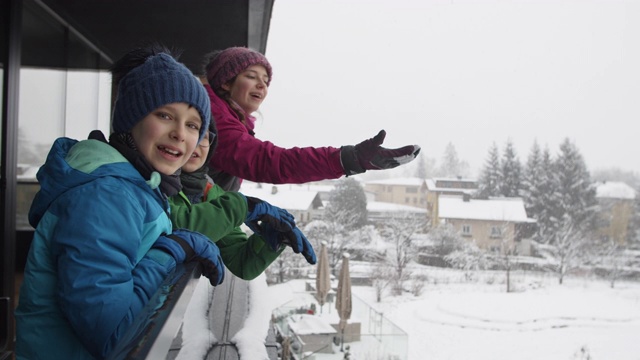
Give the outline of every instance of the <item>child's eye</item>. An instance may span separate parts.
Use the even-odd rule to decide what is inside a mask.
[[[188,126],[192,129],[199,131],[200,129],[200,125],[196,123],[189,123]]]
[[[158,111],[157,116],[163,119],[171,120],[171,116],[167,113],[163,112],[159,112]]]

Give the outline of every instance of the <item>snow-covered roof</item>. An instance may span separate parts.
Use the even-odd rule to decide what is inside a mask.
[[[470,194],[474,193],[477,189],[477,184],[476,180],[470,179],[444,178],[431,178],[425,180],[426,184],[428,190],[432,192],[453,192]],[[474,188],[445,187],[437,186],[438,182],[443,182],[441,181],[454,182],[465,183],[469,183],[474,184]]]
[[[336,329],[331,326],[326,320],[320,317],[312,315],[302,314],[294,315],[288,318],[288,323],[289,327],[295,334],[300,335],[323,334],[332,334],[336,333]]]
[[[438,217],[445,219],[459,219],[482,220],[520,222],[535,222],[535,220],[528,218],[525,209],[523,200],[520,198],[491,198],[487,200],[471,199],[465,202],[462,196],[451,196],[443,195],[439,197]]]
[[[392,203],[371,201],[372,202],[367,202],[367,210],[373,212],[402,212],[421,213],[425,213],[428,211],[424,208],[411,206]]]
[[[239,191],[244,195],[258,198],[278,207],[290,210],[306,210],[311,209],[315,198],[318,196],[318,191],[308,190],[287,191],[285,186],[279,187],[275,185],[262,185],[262,188],[253,187],[247,186],[246,188],[243,181],[243,185]],[[278,190],[274,194],[272,187],[276,186]]]
[[[601,182],[596,184],[596,198],[622,199],[635,199],[636,195],[636,191],[630,186],[623,182],[608,181],[606,182]]]
[[[303,191],[307,192],[311,191],[320,192],[329,192],[335,188],[335,182],[322,182],[324,183],[313,182],[301,184],[276,184],[278,185],[264,183],[260,183],[252,182],[247,180],[243,180],[240,192],[242,192],[247,189],[251,189],[260,188],[267,189],[271,190],[274,186],[280,191]]]
[[[416,177],[407,177],[405,178],[393,178],[389,179],[379,180],[366,181],[365,184],[373,184],[390,185],[413,186],[420,186],[424,183],[424,179]]]
[[[452,181],[465,182],[469,182],[476,183],[477,181],[476,179],[472,178],[444,177],[434,177],[427,180],[440,181]]]

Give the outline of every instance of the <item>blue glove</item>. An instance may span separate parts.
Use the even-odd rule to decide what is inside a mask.
[[[272,227],[268,224],[262,226],[263,232],[261,234],[272,250],[276,251],[280,249],[281,246],[286,245],[290,246],[293,249],[294,253],[302,253],[309,264],[316,264],[317,260],[315,252],[313,248],[308,240],[299,228],[295,227],[287,231],[280,231]]]
[[[222,283],[224,279],[224,265],[218,248],[216,244],[209,240],[206,236],[199,233],[183,229],[176,229],[172,234],[166,235],[161,235],[154,244],[153,247],[165,251],[174,257],[177,263],[181,263],[193,261],[198,261],[202,266],[202,274],[209,279],[211,285],[216,286]]]
[[[262,234],[262,227],[267,224],[275,230],[280,231],[291,231],[295,226],[295,217],[287,211],[278,207],[272,205],[260,199],[252,197],[246,197],[248,208],[248,213],[244,223],[255,233]]]

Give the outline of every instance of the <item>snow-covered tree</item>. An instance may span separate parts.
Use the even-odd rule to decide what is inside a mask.
[[[600,245],[601,252],[599,264],[603,269],[608,277],[611,288],[614,288],[616,281],[626,275],[631,264],[631,261],[625,253],[626,247],[616,242],[615,239],[609,239]]]
[[[411,292],[414,296],[418,296],[422,295],[423,292],[428,279],[427,275],[423,274],[416,274],[412,277],[411,282],[412,280],[411,287]]]
[[[377,228],[373,225],[366,225],[366,226],[350,231],[348,236],[355,241],[350,242],[347,250],[350,254],[352,259],[356,259],[364,261],[376,262],[384,260],[385,256],[385,249],[377,246],[383,241]]]
[[[428,234],[430,239],[434,242],[434,253],[443,257],[454,251],[458,250],[464,246],[466,242],[454,228],[449,224],[443,224],[431,229]]]
[[[384,291],[389,285],[392,281],[394,272],[392,268],[386,263],[382,262],[383,263],[377,263],[373,266],[371,268],[369,275],[372,280],[372,286],[374,289],[376,296],[376,302],[381,302]]]
[[[584,161],[576,146],[567,138],[560,144],[560,152],[555,164],[555,171],[557,178],[558,191],[560,195],[560,209],[563,216],[568,216],[574,229],[587,232],[593,229],[595,224],[597,207],[596,192],[594,184],[592,182]]]
[[[366,198],[364,190],[360,184],[352,178],[346,178],[339,181],[333,190],[329,193],[329,202],[325,209],[322,220],[315,220],[306,225],[303,229],[306,235],[312,242],[315,248],[320,248],[321,241],[326,241],[331,271],[335,275],[337,270],[337,266],[344,252],[348,250],[354,242],[358,241],[359,237],[352,236],[352,232],[356,232],[366,225],[367,218],[366,205]]]
[[[285,249],[278,257],[265,271],[268,278],[275,278],[277,283],[282,283],[290,279],[298,278],[302,276],[302,274],[300,270],[308,265],[303,257],[298,254],[296,254],[290,249]]]
[[[554,260],[554,267],[560,284],[562,284],[564,279],[568,273],[577,268],[584,262],[583,257],[587,242],[586,240],[585,233],[569,214],[565,214],[557,230],[553,232],[553,245],[552,256]]]
[[[500,192],[501,171],[499,154],[497,145],[494,142],[490,148],[488,156],[482,169],[478,184],[477,197],[486,199],[491,196],[498,196]]]
[[[453,267],[464,271],[467,281],[472,280],[475,272],[485,270],[490,266],[491,262],[487,255],[487,253],[476,245],[475,241],[470,242],[465,242],[461,247],[445,256],[444,259]]]
[[[401,295],[404,281],[408,279],[409,274],[406,269],[410,261],[412,261],[415,254],[415,250],[412,243],[415,234],[425,228],[426,224],[426,219],[412,217],[408,214],[399,213],[393,215],[383,223],[383,227],[381,232],[384,238],[392,244],[391,250],[387,253],[387,261],[393,269],[394,273],[393,281],[394,279],[393,291],[394,295]]]
[[[439,168],[438,175],[444,177],[456,177],[460,176],[463,177],[468,176],[469,170],[469,165],[465,161],[461,161],[458,156],[457,152],[454,145],[450,141],[446,147],[443,156],[441,164]]]
[[[542,211],[544,204],[539,203],[539,199],[541,190],[541,185],[542,179],[540,175],[542,171],[542,152],[536,140],[534,142],[527,159],[523,173],[522,182],[523,187],[522,192],[523,199],[528,216],[535,217]]]
[[[503,236],[500,244],[500,248],[498,252],[494,254],[492,259],[496,267],[505,271],[506,292],[512,292],[511,281],[511,273],[514,268],[516,264],[516,258],[517,252],[512,239],[505,236]],[[508,223],[503,223],[501,233],[506,235],[508,227]]]
[[[529,201],[533,210],[529,215],[537,220],[537,231],[534,237],[538,242],[546,244],[550,242],[553,233],[559,226],[560,221],[562,217],[561,202],[561,197],[555,172],[555,165],[552,159],[548,148],[545,148],[542,154],[539,172],[537,175],[538,179],[536,186],[529,189]]]
[[[552,223],[558,221],[557,217],[559,212],[559,194],[555,174],[554,164],[551,158],[548,148],[541,150],[537,142],[534,142],[529,155],[523,175],[522,186],[523,184],[522,194],[528,216],[537,219],[537,229],[534,239],[539,242],[544,243],[543,239],[549,240],[548,231],[554,227]]]
[[[509,197],[516,197],[520,196],[521,184],[521,165],[514,147],[512,141],[508,139],[504,150],[501,162],[501,168],[499,186],[499,192],[502,196]]]
[[[316,220],[312,221],[305,226],[303,230],[306,236],[312,243],[315,249],[320,249],[322,241],[326,241],[330,267],[332,274],[337,275],[338,265],[340,262],[343,253],[347,251],[356,240],[352,237],[347,229],[349,222],[355,223],[357,220],[354,214],[349,213],[345,210],[341,210],[336,212],[325,212],[324,220]]]
[[[367,221],[367,202],[365,193],[361,184],[353,178],[343,178],[337,182],[334,189],[330,191],[328,204],[325,210],[325,217],[330,221],[334,221],[342,224],[348,230],[352,230],[366,225]]]
[[[427,164],[425,162],[425,157],[423,152],[422,151],[414,161],[416,162],[416,167],[415,176],[421,179],[426,179],[428,176]]]

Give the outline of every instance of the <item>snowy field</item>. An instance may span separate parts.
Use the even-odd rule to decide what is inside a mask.
[[[514,274],[511,281],[517,292],[505,292],[504,272],[476,274],[475,279],[467,282],[461,272],[434,268],[425,268],[428,279],[421,295],[415,296],[407,292],[402,296],[394,297],[385,293],[381,302],[376,304],[374,289],[366,286],[353,286],[353,294],[378,311],[408,334],[408,360],[512,360],[516,359],[547,360],[640,360],[640,282],[618,282],[613,290],[605,280],[569,277],[561,286],[553,275]],[[306,280],[294,280],[268,287],[269,296],[275,304],[289,304],[307,301],[304,292]],[[372,355],[353,342],[351,359],[384,359]],[[315,359],[342,359],[342,353],[330,355],[318,355]],[[327,303],[322,310],[325,317],[329,311]]]

